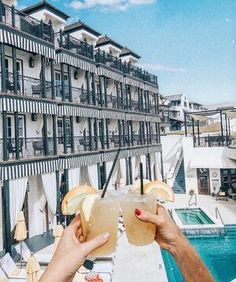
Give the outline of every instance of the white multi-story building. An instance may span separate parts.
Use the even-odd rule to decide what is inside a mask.
[[[139,162],[144,164],[144,178],[162,178],[161,151],[159,128],[160,121],[158,104],[159,98],[157,77],[143,70],[135,65],[140,57],[135,53],[96,31],[82,22],[67,25],[68,15],[45,1],[39,3],[20,11],[14,8],[13,1],[6,0],[0,3],[0,48],[1,52],[0,95],[0,180],[1,184],[0,211],[0,248],[10,252],[13,243],[12,232],[15,226],[18,212],[23,209],[25,214],[29,237],[32,238],[51,229],[56,220],[61,221],[60,202],[64,194],[77,184],[88,184],[98,188],[102,188],[110,171],[118,147],[122,148],[110,184],[110,188],[115,189],[120,186],[132,183],[139,173]]]
[[[165,96],[166,99],[169,100],[170,110],[169,119],[170,117],[170,131],[178,130],[182,130],[184,127],[185,118],[185,114],[191,112],[199,111],[204,109],[203,105],[199,103],[191,101],[189,101],[188,97],[182,94],[178,94],[180,95],[175,95]]]

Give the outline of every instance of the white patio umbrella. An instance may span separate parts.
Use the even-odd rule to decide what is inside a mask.
[[[20,242],[20,247],[21,265],[21,269],[22,267],[22,245],[23,241],[27,238],[27,232],[26,228],[25,219],[23,211],[20,211],[18,214],[16,226],[15,228],[14,239]]]
[[[26,281],[29,282],[38,282],[42,273],[41,270],[41,268],[36,258],[36,257],[31,254],[30,258],[28,260],[26,267]]]

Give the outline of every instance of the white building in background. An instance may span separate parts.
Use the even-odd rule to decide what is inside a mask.
[[[175,95],[165,96],[166,99],[170,101],[170,112],[169,116],[170,120],[170,131],[180,130],[184,130],[185,113],[200,111],[205,109],[205,108],[202,104],[195,102],[189,100],[188,97],[182,94],[177,94],[179,95]]]
[[[68,190],[79,184],[87,184],[98,188],[102,188],[110,172],[117,148],[121,148],[118,163],[115,169],[109,188],[117,189],[123,185],[131,184],[139,174],[139,163],[142,162],[144,167],[144,177],[151,179],[162,179],[161,149],[159,127],[160,120],[159,111],[159,93],[157,77],[136,66],[140,57],[135,53],[96,31],[80,21],[67,26],[69,16],[46,1],[41,2],[19,11],[11,6],[12,1],[2,1],[8,5],[0,3],[0,50],[1,57],[0,70],[0,180],[2,189],[0,195],[0,250],[10,251],[13,244],[12,232],[15,226],[18,212],[23,209],[30,239],[51,230],[56,220],[61,222],[60,203],[62,198]]]

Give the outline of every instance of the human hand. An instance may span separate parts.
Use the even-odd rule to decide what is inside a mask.
[[[187,240],[181,231],[171,218],[169,214],[164,207],[158,204],[157,207],[157,214],[153,214],[149,212],[137,209],[135,210],[135,214],[138,219],[144,222],[147,222],[152,223],[156,225],[156,232],[155,239],[162,249],[169,250],[167,251],[173,252],[177,244],[182,243],[180,244],[187,243]]]
[[[92,240],[85,242],[83,236],[82,232],[80,216],[76,216],[72,221],[69,226],[65,229],[57,247],[57,248],[52,260],[40,280],[40,282],[55,282],[53,281],[62,282],[67,282],[72,281],[74,276],[76,272],[83,264],[87,256],[94,250],[104,245],[108,241],[110,236],[109,233],[105,233],[98,236]]]

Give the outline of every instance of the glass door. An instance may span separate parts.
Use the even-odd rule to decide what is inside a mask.
[[[198,188],[198,190],[199,194],[203,194],[208,195],[210,194],[210,184],[209,173],[209,169],[201,168],[202,169],[197,169]]]
[[[55,93],[56,97],[60,97],[61,99],[61,74],[59,72],[55,72]]]

